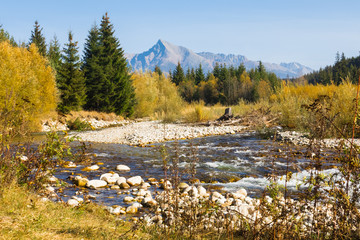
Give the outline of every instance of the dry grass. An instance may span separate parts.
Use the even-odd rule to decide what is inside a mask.
[[[107,113],[92,111],[71,111],[69,115],[67,115],[67,120],[74,119],[78,118],[86,120],[92,119],[108,121],[121,120],[123,120],[123,117],[119,116],[114,113]]]
[[[28,193],[26,189],[13,185],[9,189],[4,189],[0,198],[0,239],[100,239],[146,239],[145,235],[139,232],[131,232],[131,224],[118,220],[105,211],[102,207],[92,204],[88,204],[78,208],[71,208],[59,203],[55,203],[50,201],[46,202],[41,201],[39,197],[33,194]]]
[[[308,126],[313,120],[310,113],[304,108],[302,106],[313,103],[316,99],[326,97],[326,102],[331,110],[330,116],[335,118],[335,124],[344,128],[349,128],[352,124],[352,120],[354,113],[354,101],[356,93],[356,86],[348,82],[345,82],[338,86],[333,84],[325,86],[323,85],[284,85],[279,93],[275,96],[271,96],[272,104],[271,102],[273,112],[278,112],[281,114],[280,121],[283,126],[290,128],[294,128],[306,130]],[[344,129],[345,133],[346,129]]]

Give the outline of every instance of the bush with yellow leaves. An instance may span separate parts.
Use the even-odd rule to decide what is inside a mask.
[[[40,119],[46,114],[56,109],[57,93],[54,73],[52,69],[45,58],[40,55],[35,45],[32,45],[28,48],[21,48],[12,46],[8,41],[0,42],[0,124],[2,136],[15,135],[22,135],[30,131],[35,131],[39,129],[40,125]]]

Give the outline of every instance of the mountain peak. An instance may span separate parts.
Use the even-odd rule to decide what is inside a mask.
[[[256,68],[260,62],[249,60],[244,56],[231,54],[216,54],[208,52],[195,53],[190,49],[170,43],[162,39],[159,39],[156,44],[147,51],[142,53],[133,55],[134,54],[128,55],[128,62],[133,70],[140,70],[144,71],[149,70],[154,70],[155,66],[159,66],[163,72],[173,71],[179,62],[185,71],[189,68],[197,68],[201,63],[204,72],[211,72],[216,64],[217,63],[236,67],[243,63],[247,70]],[[280,78],[297,77],[313,71],[312,69],[295,62],[278,64],[272,63],[268,63],[262,62],[267,70],[274,73]]]

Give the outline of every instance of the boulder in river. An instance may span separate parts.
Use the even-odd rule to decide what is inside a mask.
[[[126,183],[126,178],[124,177],[119,177],[118,179],[117,177],[116,184],[120,186],[121,183]]]
[[[104,187],[107,186],[107,182],[103,180],[91,180],[87,182],[86,187],[95,189],[98,188]]]
[[[126,208],[126,213],[129,214],[133,214],[138,212],[138,208],[142,205],[138,203],[134,203],[134,204]]]
[[[105,181],[109,184],[114,184],[116,183],[118,178],[119,178],[119,174],[115,173],[104,173],[106,174],[102,174],[100,178],[100,180],[104,180]]]
[[[130,187],[130,185],[126,182],[121,182],[119,185],[120,188],[123,189],[129,189]]]
[[[119,171],[130,171],[130,167],[129,167],[125,165],[117,165],[116,170]]]
[[[91,165],[93,166],[89,166],[82,169],[82,171],[95,171],[99,169],[100,167],[97,165]]]
[[[87,183],[89,180],[86,178],[84,178],[80,176],[76,176],[74,180],[74,182],[77,186],[81,187],[85,187]]]
[[[189,185],[187,183],[183,182],[181,182],[178,186],[180,190],[183,190],[189,187]]]
[[[135,176],[133,177],[132,177],[128,179],[127,178],[127,183],[131,186],[138,186],[143,182],[143,178],[142,180],[141,176]]]

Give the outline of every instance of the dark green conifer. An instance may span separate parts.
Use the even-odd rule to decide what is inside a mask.
[[[178,64],[174,71],[173,70],[173,75],[172,73],[171,78],[172,82],[174,82],[177,86],[182,82],[185,80],[185,75],[180,63],[179,61]]]
[[[29,45],[33,43],[36,45],[40,54],[45,57],[46,55],[46,47],[45,38],[42,33],[42,29],[43,30],[38,23],[38,21],[35,21],[34,29],[31,33],[31,35]]]
[[[73,35],[69,31],[68,42],[63,49],[62,56],[62,61],[59,68],[57,82],[58,87],[60,91],[61,101],[58,108],[60,111],[66,113],[72,110],[80,110],[85,102],[85,80],[82,72],[80,68],[81,67],[81,63],[79,59],[78,52],[77,42],[73,42]]]
[[[129,116],[133,113],[135,102],[135,95],[128,67],[124,53],[117,39],[114,35],[113,25],[110,22],[107,13],[103,17],[99,29],[95,26],[90,30],[88,38],[85,45],[84,54],[84,64],[82,68],[86,78],[87,99],[86,109],[104,112],[115,112],[116,114]]]
[[[201,63],[199,66],[200,67],[196,69],[195,74],[195,83],[197,86],[200,82],[205,81],[205,77],[202,67]]]
[[[100,39],[101,47],[100,62],[103,72],[101,81],[103,85],[102,91],[107,95],[105,99],[107,104],[102,105],[100,111],[110,112],[114,112],[117,114],[125,114],[127,117],[133,114],[135,102],[135,96],[134,89],[132,85],[131,76],[129,72],[128,65],[122,49],[118,40],[114,35],[113,25],[110,22],[107,13],[103,17],[100,26]]]
[[[58,71],[61,64],[61,56],[60,45],[56,35],[55,35],[53,39],[50,41],[48,55],[48,59],[52,68],[57,71]]]
[[[101,46],[100,39],[100,33],[96,25],[94,25],[89,32],[89,34],[85,44],[84,51],[83,63],[82,68],[84,74],[86,86],[87,101],[84,107],[88,110],[92,110],[101,111],[101,105],[105,104],[106,92],[102,91],[103,85],[102,80],[104,79],[103,74],[103,69],[100,63]]]

